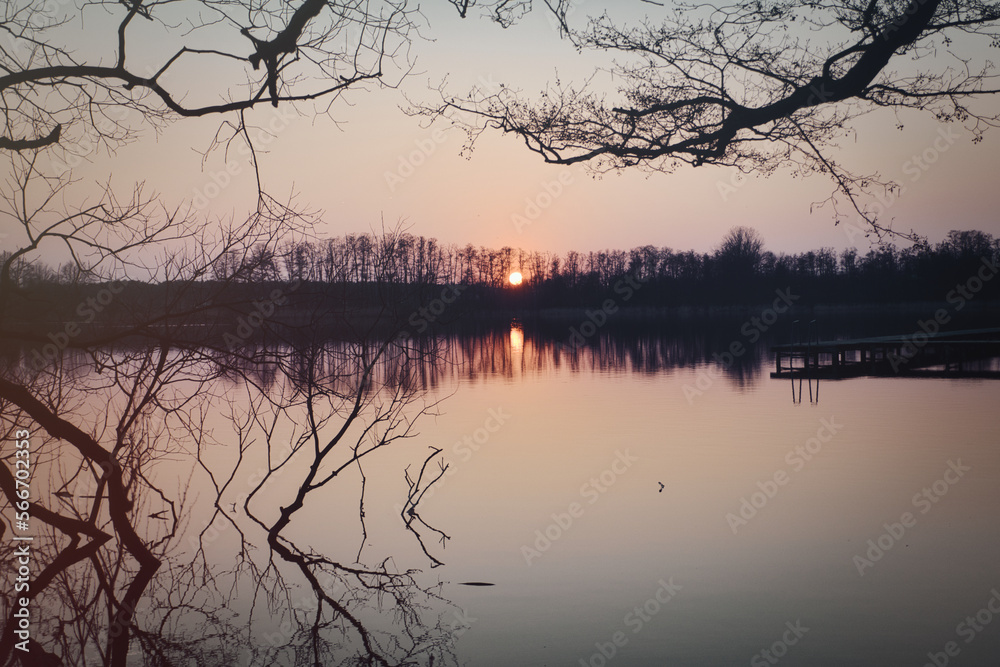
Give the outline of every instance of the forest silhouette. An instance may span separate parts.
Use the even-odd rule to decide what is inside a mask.
[[[249,257],[221,256],[201,282],[184,284],[185,298],[195,304],[225,281],[229,297],[250,307],[280,287],[282,303],[298,304],[277,309],[277,321],[316,300],[340,302],[342,313],[364,318],[365,305],[380,303],[387,289],[401,309],[414,309],[441,297],[443,285],[462,286],[444,297],[453,320],[457,312],[485,315],[518,311],[591,307],[610,297],[620,306],[661,307],[737,306],[769,303],[778,289],[790,290],[799,297],[796,306],[942,302],[950,297],[986,303],[1000,298],[1000,281],[990,281],[1000,257],[1000,239],[979,230],[953,230],[938,244],[921,243],[902,248],[886,243],[866,250],[822,248],[799,253],[771,252],[754,229],[735,226],[712,252],[700,252],[647,245],[626,250],[572,251],[562,254],[509,247],[462,246],[404,232],[367,233],[254,247]],[[102,284],[68,263],[55,269],[42,263],[14,262],[11,272],[23,302],[17,312],[30,322],[58,321],[59,304],[73,307],[102,290]],[[122,323],[134,305],[168,301],[173,288],[169,281],[157,284],[123,281],[108,309],[88,310],[88,320]],[[967,281],[985,276],[975,294],[963,293]],[[415,318],[427,325],[449,321],[429,313]],[[523,275],[523,283],[511,286],[508,278],[515,271]]]

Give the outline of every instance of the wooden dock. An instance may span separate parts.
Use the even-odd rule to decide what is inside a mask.
[[[890,377],[932,377],[1000,379],[1000,372],[990,360],[1000,357],[1000,327],[929,333],[919,330],[910,334],[826,341],[814,340],[771,347],[775,357],[775,371],[770,374],[772,378],[806,377],[828,379],[839,379],[867,376]]]

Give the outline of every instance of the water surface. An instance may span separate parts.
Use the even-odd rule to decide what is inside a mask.
[[[420,440],[443,447],[454,469],[422,509],[452,535],[439,574],[452,582],[479,579],[497,583],[489,589],[455,589],[452,598],[477,620],[457,641],[460,655],[475,665],[617,664],[666,665],[772,664],[762,650],[790,665],[923,664],[953,641],[951,664],[978,665],[1000,654],[1000,623],[983,623],[1000,612],[1000,532],[995,513],[1000,504],[1000,458],[997,411],[1000,384],[982,380],[858,379],[822,383],[817,400],[794,403],[790,382],[767,378],[768,367],[755,369],[751,383],[711,362],[647,371],[641,362],[604,367],[589,348],[567,363],[515,328],[510,339],[510,361],[499,377],[456,378],[440,388],[452,392],[442,415]],[[462,440],[483,426],[491,410],[503,410],[506,422],[474,451]]]

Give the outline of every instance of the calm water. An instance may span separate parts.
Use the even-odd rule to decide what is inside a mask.
[[[590,357],[578,366],[535,363],[540,353],[514,329],[509,374],[450,382],[445,412],[420,440],[443,446],[455,469],[422,509],[452,535],[439,574],[448,581],[489,580],[495,588],[451,589],[450,597],[476,619],[456,643],[461,656],[474,665],[721,665],[754,664],[827,665],[923,665],[953,642],[948,665],[995,665],[1000,653],[1000,433],[1000,384],[991,381],[864,379],[822,383],[818,401],[793,403],[791,383],[760,375],[750,384],[716,376],[715,364],[658,370],[593,368]],[[505,422],[474,451],[462,440],[484,426],[491,410],[504,412]]]
[[[441,637],[460,665],[556,665],[997,665],[1000,652],[1000,382],[986,380],[858,379],[798,385],[770,378],[772,332],[750,345],[736,320],[696,327],[679,326],[652,333],[603,332],[575,351],[523,324],[440,341],[441,362],[421,368],[416,381],[433,413],[417,420],[415,435],[378,454],[365,465],[363,549],[359,510],[360,476],[351,468],[339,482],[315,493],[283,534],[300,547],[348,566],[356,562],[414,573],[414,583],[432,591],[413,625]],[[190,557],[195,535],[205,529],[204,558],[218,573],[215,588],[230,593],[226,612],[236,624],[250,617],[252,642],[273,647],[266,664],[246,653],[236,664],[294,665],[293,632],[280,626],[291,610],[307,618],[310,596],[294,568],[283,569],[289,589],[281,604],[264,605],[254,583],[265,578],[237,557],[237,531],[219,516],[211,525],[213,494],[203,470],[195,470],[187,504],[190,514],[177,546],[181,562]],[[221,504],[259,550],[243,555],[266,568],[268,545],[238,507],[269,465],[260,445],[247,444],[242,461],[227,413],[245,408],[234,384],[208,419],[217,444],[203,452],[209,467],[234,471]],[[336,597],[358,599],[359,614],[386,647],[401,632],[392,598],[365,597],[365,578],[347,576],[329,586]],[[402,525],[399,512],[408,492],[403,470],[414,476],[433,447],[449,468],[418,505],[424,548]],[[288,503],[304,465],[291,466],[258,492],[251,505],[265,521]],[[191,476],[191,462],[174,455],[158,465],[158,482]],[[289,411],[272,434],[272,445],[301,432],[301,416]],[[748,352],[731,363],[712,359],[735,339],[747,343]],[[203,616],[178,612],[177,629],[197,636]],[[847,324],[827,336],[857,332]],[[416,655],[413,664],[431,664],[426,655]],[[277,392],[281,376],[266,376]]]

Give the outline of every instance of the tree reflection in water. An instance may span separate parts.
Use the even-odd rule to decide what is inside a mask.
[[[364,565],[366,464],[374,453],[413,435],[417,418],[435,408],[415,380],[418,359],[429,352],[391,339],[338,344],[301,344],[240,350],[236,355],[170,347],[66,355],[56,369],[24,378],[47,403],[18,395],[19,407],[4,403],[5,441],[13,441],[15,429],[34,422],[31,441],[35,470],[32,482],[31,640],[28,653],[18,649],[12,585],[5,593],[5,628],[0,646],[6,664],[265,664],[294,665],[369,664],[446,664],[454,661],[454,635],[441,619],[449,607],[437,585],[422,586],[418,570],[397,570],[391,557]],[[355,506],[335,504],[334,513],[355,512],[358,546],[347,559],[317,550],[295,525],[305,507],[321,505],[337,484],[356,494]],[[418,540],[432,567],[441,563],[424,542],[424,533],[446,537],[423,522],[417,512],[420,496],[444,472],[433,450],[407,474],[406,528]],[[11,468],[1,467],[0,485],[7,500],[2,516],[11,518],[16,490]],[[230,567],[219,566],[219,525],[227,535]],[[205,508],[207,494],[213,509],[199,534],[191,518]],[[15,542],[5,541],[0,556],[15,564]],[[217,428],[220,406],[229,406],[228,430]],[[67,416],[97,426],[91,434],[74,426]],[[7,396],[20,384],[2,378]]]
[[[407,321],[405,306],[349,340],[332,341],[312,326],[276,327],[264,341],[232,349],[195,342],[167,326],[137,342],[120,337],[69,350],[47,368],[34,369],[22,349],[0,356],[0,416],[5,444],[28,428],[34,469],[31,485],[31,551],[29,653],[21,652],[14,583],[3,590],[5,624],[0,643],[3,664],[57,665],[383,665],[455,663],[456,611],[427,571],[439,566],[448,535],[420,514],[420,499],[445,472],[438,448],[418,452],[398,446],[415,434],[420,416],[434,413],[442,389],[460,378],[506,377],[561,368],[649,373],[704,366],[739,333],[739,317],[728,323],[675,320],[656,326],[602,331],[577,348],[566,343],[564,326],[518,323],[517,331],[479,326],[447,337],[405,337],[386,323]],[[728,382],[742,389],[759,379],[768,339],[720,370]],[[13,447],[6,447],[0,474],[4,522],[12,521],[18,493]],[[16,577],[18,543],[6,538],[0,546],[10,582]],[[387,478],[396,480],[395,512],[390,523],[384,500]]]

